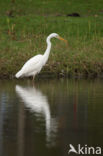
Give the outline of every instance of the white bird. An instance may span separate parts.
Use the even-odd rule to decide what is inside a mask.
[[[51,38],[56,38],[60,40],[62,40],[66,42],[67,42],[66,40],[61,37],[56,33],[53,33],[49,35],[46,40],[47,44],[47,48],[44,54],[43,55],[39,54],[29,59],[23,66],[20,71],[17,72],[15,76],[16,78],[25,77],[33,76],[33,81],[35,76],[35,75],[39,73],[44,65],[45,65],[48,59],[50,53],[51,47],[51,41],[50,43]]]

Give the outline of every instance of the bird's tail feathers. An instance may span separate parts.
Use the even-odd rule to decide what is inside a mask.
[[[20,69],[20,71],[16,73],[15,77],[18,78],[20,78],[22,75],[22,71]]]

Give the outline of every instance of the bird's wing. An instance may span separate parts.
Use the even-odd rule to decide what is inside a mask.
[[[32,72],[37,69],[40,62],[41,62],[42,56],[43,55],[37,55],[35,56],[30,59],[23,65],[22,69],[21,69],[23,73],[21,74],[24,74]]]

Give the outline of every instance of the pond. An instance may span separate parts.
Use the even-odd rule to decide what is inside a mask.
[[[83,151],[79,154],[95,154],[96,150],[97,145],[102,148],[103,144],[103,79],[92,79],[88,80],[80,79],[79,80],[73,79],[47,80],[36,80],[33,85],[31,81],[27,79],[23,80],[0,80],[0,156],[48,156],[62,156],[75,155],[75,153],[69,152],[70,148],[74,147],[77,151],[79,146],[83,147]],[[88,152],[88,147],[92,147],[91,146],[95,148],[89,153]]]

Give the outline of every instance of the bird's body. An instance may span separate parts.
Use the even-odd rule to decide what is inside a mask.
[[[58,35],[59,34],[54,33],[50,34],[47,38],[46,43],[47,41],[47,48],[44,54],[42,55],[40,54],[33,57],[28,60],[23,66],[20,71],[18,71],[16,75],[15,74],[16,78],[25,77],[33,76],[33,80],[35,76],[35,75],[39,73],[44,65],[45,65],[48,59],[50,53],[51,47],[51,41],[50,43],[51,38],[52,38],[54,37],[59,39],[62,40],[66,41]]]
[[[40,72],[40,71],[42,67],[42,59],[43,55],[37,55],[33,57],[26,62],[21,69],[16,75],[16,78],[22,77],[26,77],[30,76],[35,75]]]

